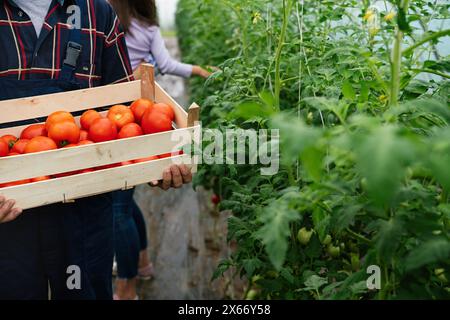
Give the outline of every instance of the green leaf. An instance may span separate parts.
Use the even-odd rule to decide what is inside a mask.
[[[414,149],[408,140],[398,135],[395,128],[391,126],[382,126],[377,128],[356,142],[357,163],[361,175],[367,179],[367,190],[374,203],[382,207],[387,205],[392,201],[400,186],[400,182],[403,177],[407,162],[411,159]]]
[[[347,99],[352,101],[356,99],[356,95],[355,91],[352,86],[351,82],[348,80],[346,80],[343,85],[342,92],[343,96]]]
[[[244,102],[236,106],[235,110],[229,115],[234,118],[239,118],[247,120],[254,118],[269,117],[275,111],[266,105],[255,102]]]
[[[306,287],[301,290],[308,291],[312,291],[310,290],[317,291],[324,285],[328,284],[328,280],[326,278],[320,277],[316,275],[311,275],[304,283],[304,284]]]
[[[232,264],[231,263],[229,260],[223,260],[225,261],[221,261],[216,269],[213,274],[212,277],[211,281],[212,281],[219,278],[220,277],[230,268]]]
[[[302,163],[308,174],[314,181],[319,182],[322,176],[323,172],[323,167],[324,153],[318,148],[314,147],[310,147],[305,149],[300,158]]]
[[[330,217],[324,209],[323,211],[320,207],[316,207],[313,212],[312,217],[314,225],[314,228],[317,233],[319,237],[320,241],[323,241],[328,233],[329,225],[330,221]]]
[[[423,266],[445,260],[450,258],[450,241],[444,238],[440,238],[427,241],[416,248],[408,255],[404,262],[406,271],[411,271],[415,269],[419,268]]]
[[[265,247],[265,249],[272,263],[277,270],[280,270],[285,260],[288,247],[288,239],[290,235],[290,223],[298,219],[299,217],[299,213],[289,207],[286,200],[282,199],[279,199],[271,203],[268,207],[264,208],[260,219],[263,225],[257,232],[257,237],[261,240]]]
[[[262,266],[262,261],[257,258],[253,258],[251,259],[246,259],[242,261],[242,263],[243,267],[247,274],[247,277],[250,279],[254,274],[255,270]]]
[[[397,249],[401,243],[400,240],[402,236],[404,229],[404,222],[397,218],[392,218],[388,221],[379,221],[378,224],[380,227],[376,240],[376,247],[378,251],[378,255],[388,261],[393,257]]]

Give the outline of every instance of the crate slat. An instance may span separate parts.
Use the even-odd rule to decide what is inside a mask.
[[[150,181],[158,180],[162,179],[163,170],[168,167],[174,162],[179,163],[189,161],[190,156],[185,155],[176,157],[158,160],[105,170],[62,178],[33,183],[9,188],[0,189],[0,193],[7,198],[16,200],[16,207],[26,209],[54,203],[67,202],[90,195],[100,194],[116,190],[124,189],[146,183]],[[192,172],[196,173],[196,167],[188,166],[192,168]]]
[[[45,95],[28,98],[0,101],[0,109],[2,110],[1,123],[5,123],[33,119],[47,116],[53,112],[59,110],[64,110],[70,112],[80,111],[98,107],[113,105],[136,100],[141,97],[141,80],[136,81],[112,85],[54,94]]]
[[[199,130],[199,127],[193,127],[149,135],[100,143],[72,148],[54,150],[50,151],[24,155],[0,158],[0,183],[9,182],[74,171],[89,168],[118,163],[124,161],[132,160],[169,153],[176,148],[180,148],[184,145],[190,144],[195,138],[195,130]]]

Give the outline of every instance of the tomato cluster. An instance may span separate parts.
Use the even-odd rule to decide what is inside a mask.
[[[105,118],[95,110],[89,110],[83,113],[78,124],[71,113],[64,111],[58,111],[49,115],[44,124],[34,124],[27,127],[22,131],[19,138],[13,135],[5,135],[0,138],[0,157],[11,156],[54,150],[60,148],[70,148],[119,139],[123,139],[172,130],[172,123],[175,119],[175,113],[171,106],[161,103],[156,103],[147,99],[138,99],[132,103],[130,107],[123,105],[116,105],[110,108]],[[172,153],[141,159],[131,160],[116,164],[54,175],[0,184],[0,188],[57,178],[99,170],[128,165],[160,159],[182,154],[181,152]]]

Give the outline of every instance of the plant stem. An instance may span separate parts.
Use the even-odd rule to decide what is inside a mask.
[[[403,55],[407,55],[409,54],[415,49],[425,43],[436,39],[441,37],[450,35],[450,29],[446,29],[446,30],[439,31],[432,34],[428,36],[417,42],[413,45],[403,51]]]
[[[284,46],[288,23],[290,11],[292,6],[292,0],[283,0],[283,13],[284,11],[282,28],[278,45],[276,52],[275,59],[275,106],[278,112],[280,109],[280,102],[281,84],[282,86],[281,77],[281,59],[282,51]]]
[[[396,29],[396,33],[393,50],[391,68],[391,85],[390,98],[389,103],[391,107],[398,105],[398,102],[400,90],[401,73],[402,59],[403,54],[402,51],[402,46],[404,37],[404,33],[397,25]],[[401,9],[407,14],[409,6],[409,0],[403,0],[401,3]]]
[[[428,73],[437,75],[447,79],[450,79],[450,75],[447,74],[436,70],[428,69],[420,69],[414,68],[410,70],[419,73]]]

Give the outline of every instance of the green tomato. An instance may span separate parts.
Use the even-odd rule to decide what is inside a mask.
[[[260,280],[261,279],[262,279],[261,275],[256,275],[252,277],[252,283],[254,283]]]
[[[445,270],[442,268],[438,268],[440,269],[435,269],[434,272],[435,274],[441,282],[446,283],[448,283],[448,280],[445,275]]]
[[[246,300],[255,300],[256,296],[257,298],[258,292],[256,290],[252,289],[248,291],[246,298]]]
[[[298,241],[303,245],[307,245],[309,242],[313,233],[313,231],[307,231],[307,229],[305,228],[303,228],[299,230],[297,237]]]
[[[324,244],[322,245],[329,246],[327,245],[331,244],[332,240],[332,238],[329,234],[327,235],[326,236],[322,243]]]
[[[330,244],[327,249],[328,253],[331,257],[336,258],[340,256],[340,251],[341,253],[340,247],[334,246]]]
[[[355,271],[359,270],[360,266],[360,258],[358,253],[350,253],[351,261],[352,270]]]

